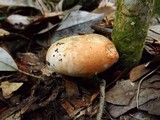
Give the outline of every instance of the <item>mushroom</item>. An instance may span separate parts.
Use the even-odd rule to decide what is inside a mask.
[[[50,68],[56,72],[62,74],[69,76],[78,77],[89,77],[104,71],[113,65],[118,60],[119,56],[119,55],[113,43],[107,38],[101,35],[97,34],[88,34],[86,35],[81,35],[73,36],[61,39],[62,40],[57,41],[51,45],[47,52],[46,56],[46,60]]]

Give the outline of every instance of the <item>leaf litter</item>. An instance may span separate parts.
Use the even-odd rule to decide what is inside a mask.
[[[127,119],[128,117],[124,115],[129,113],[129,117],[136,117],[138,119],[145,115],[150,117],[160,117],[159,107],[160,105],[159,99],[160,95],[160,74],[160,69],[158,68],[160,61],[159,55],[160,53],[159,25],[151,25],[146,40],[144,52],[141,63],[126,74],[116,74],[119,73],[123,73],[122,70],[115,70],[114,67],[107,71],[98,75],[101,79],[106,79],[106,85],[105,102],[103,106],[99,108],[99,103],[103,98],[102,93],[99,89],[99,84],[96,78],[77,78],[67,77],[54,72],[55,71],[49,71],[45,59],[47,48],[54,42],[63,37],[81,34],[95,33],[102,34],[110,38],[113,26],[114,14],[115,7],[112,1],[112,5],[108,0],[103,0],[100,5],[91,12],[83,10],[77,10],[82,7],[74,7],[67,11],[63,11],[63,0],[59,4],[56,2],[50,4],[50,0],[47,4],[52,6],[48,7],[46,2],[41,0],[37,3],[32,1],[28,2],[21,1],[21,3],[13,0],[3,2],[0,1],[2,7],[0,11],[5,11],[0,22],[1,26],[0,35],[0,86],[1,90],[0,94],[0,119],[4,120],[7,119],[11,119],[16,116],[18,120],[24,120],[31,119],[29,120],[47,119],[45,120],[54,119],[74,119],[76,120],[87,119],[91,120],[95,118],[100,109],[104,107],[102,119],[108,120],[114,118],[119,119],[123,118]],[[61,11],[57,11],[55,8],[56,5],[61,5],[59,6]]]

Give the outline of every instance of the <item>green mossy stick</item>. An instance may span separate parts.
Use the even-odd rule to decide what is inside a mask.
[[[120,55],[119,63],[124,67],[132,67],[138,64],[141,58],[144,46],[145,41],[147,34],[152,13],[153,3],[154,5],[154,0],[117,0],[117,7],[115,20],[114,22],[114,26],[112,34],[112,39]]]

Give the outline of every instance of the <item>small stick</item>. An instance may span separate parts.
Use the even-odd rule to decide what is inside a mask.
[[[140,88],[143,81],[148,77],[157,71],[160,67],[160,64],[158,67],[154,69],[149,73],[142,78],[139,82],[137,91],[136,100],[136,104],[138,110],[139,108],[139,100]]]
[[[111,34],[112,30],[111,28],[102,28],[96,25],[92,25],[91,28],[95,30],[97,32],[103,34]]]
[[[101,120],[103,113],[104,109],[105,95],[105,91],[106,81],[103,79],[102,78],[100,85],[100,99],[98,112],[96,118],[96,120]]]

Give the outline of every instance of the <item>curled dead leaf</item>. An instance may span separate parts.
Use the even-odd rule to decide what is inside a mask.
[[[13,92],[19,89],[23,84],[24,83],[12,83],[8,81],[4,81],[3,83],[2,81],[0,87],[2,90],[4,98],[7,98],[11,96]]]

